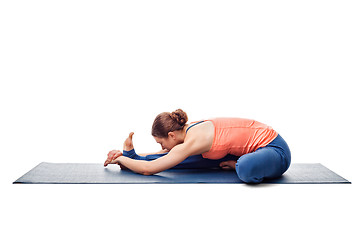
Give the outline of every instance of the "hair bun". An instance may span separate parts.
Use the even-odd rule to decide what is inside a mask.
[[[170,113],[170,117],[177,122],[180,126],[184,126],[187,123],[188,119],[187,115],[182,109],[178,109],[174,111],[175,112]]]

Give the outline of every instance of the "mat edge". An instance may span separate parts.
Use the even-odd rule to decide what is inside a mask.
[[[329,171],[336,175],[344,180],[346,181],[344,183],[352,184],[349,180],[343,177],[330,169],[324,165],[320,163],[317,163],[320,165],[325,168]]]
[[[48,163],[46,162],[42,162],[38,163],[35,167],[32,168],[20,177],[18,178],[13,182],[12,183],[12,184],[23,183],[25,183],[20,181],[19,180],[34,169],[38,167],[40,165],[44,163]]]

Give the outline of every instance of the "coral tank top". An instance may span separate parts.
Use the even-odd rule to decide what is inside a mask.
[[[219,159],[225,157],[228,153],[236,156],[241,156],[248,153],[256,151],[258,148],[263,147],[267,145],[277,137],[277,132],[270,127],[262,123],[258,122],[254,120],[239,118],[215,118],[217,119],[204,120],[207,121],[212,121],[215,127],[214,137],[211,149],[207,152],[202,154],[203,158],[214,159]]]

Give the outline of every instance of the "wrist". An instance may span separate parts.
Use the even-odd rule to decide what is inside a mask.
[[[124,157],[125,156],[121,156],[117,158],[116,159],[117,164],[120,164],[118,165],[122,164],[122,160]]]

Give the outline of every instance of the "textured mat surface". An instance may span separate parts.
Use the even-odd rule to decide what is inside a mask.
[[[141,175],[127,170],[121,170],[118,165],[110,165],[106,167],[99,163],[52,163],[42,162],[13,183],[53,184],[57,183],[64,184],[114,184],[137,183],[143,184],[148,183],[243,183],[237,176],[235,171],[228,171],[217,169],[170,169],[154,175],[148,176]],[[293,184],[300,184],[341,183],[351,183],[319,163],[314,164],[294,163],[282,177],[277,179],[268,179],[263,182],[266,183]]]

